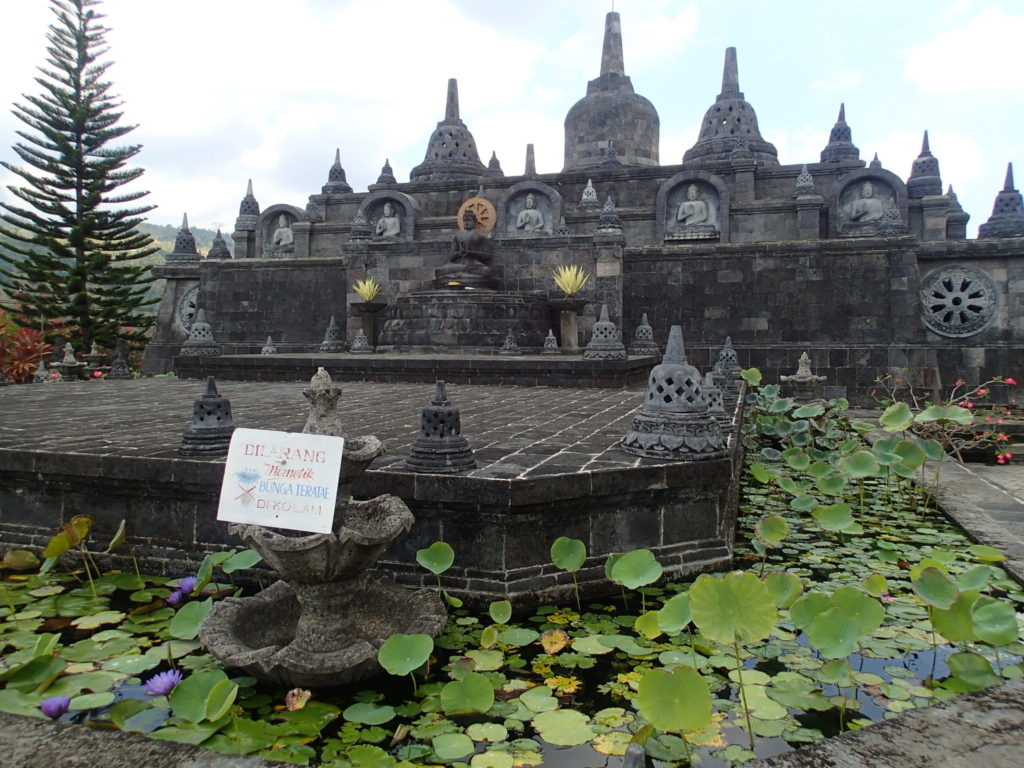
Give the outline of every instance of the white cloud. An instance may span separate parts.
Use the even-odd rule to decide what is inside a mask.
[[[852,69],[844,69],[834,73],[830,78],[816,80],[810,84],[813,89],[829,93],[840,92],[845,92],[852,89],[861,84],[863,78],[863,74],[860,70]]]
[[[990,7],[961,28],[943,30],[928,42],[907,52],[904,67],[904,77],[929,92],[949,94],[961,91],[994,90],[1003,91],[1007,98],[1021,99],[1019,48],[1020,41],[1024,36],[1024,15],[1012,15],[997,7]]]

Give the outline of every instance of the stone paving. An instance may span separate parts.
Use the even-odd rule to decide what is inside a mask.
[[[628,427],[632,413],[644,402],[642,389],[573,389],[448,385],[449,398],[460,408],[462,428],[474,451],[479,466],[468,477],[514,478],[638,466],[644,461],[621,452],[617,444]],[[0,388],[0,449],[175,458],[182,432],[190,423],[193,401],[204,392],[204,382],[171,378],[137,380],[58,383]],[[352,435],[373,434],[386,441],[388,454],[374,465],[379,469],[404,460],[419,428],[421,411],[434,395],[434,384],[387,384],[355,382],[344,384],[340,407],[346,431]],[[218,382],[219,393],[230,399],[235,426],[300,432],[309,410],[300,383],[255,382]]]

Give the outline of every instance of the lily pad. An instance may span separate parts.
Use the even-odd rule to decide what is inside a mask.
[[[409,674],[423,665],[429,658],[434,648],[434,641],[428,634],[393,634],[381,646],[378,652],[378,661],[384,669],[393,675],[403,676]]]
[[[611,568],[610,580],[632,590],[656,582],[662,575],[663,569],[651,551],[646,549],[638,549],[627,553],[618,558]]]
[[[689,667],[679,667],[670,672],[658,669],[649,670],[640,681],[638,693],[638,704],[641,714],[659,730],[689,732],[703,728],[711,719],[711,697],[707,682],[699,673]]]
[[[350,705],[343,711],[342,716],[346,721],[371,725],[380,725],[391,721],[395,716],[395,709],[390,706],[380,706],[374,703],[361,702]]]
[[[475,748],[472,739],[464,733],[448,733],[434,737],[431,742],[434,752],[439,759],[446,762],[458,759],[472,753]]]
[[[551,560],[554,565],[564,571],[575,572],[581,568],[586,559],[586,547],[583,541],[562,536],[556,539],[550,549]]]
[[[690,606],[694,622],[706,636],[714,640],[731,645],[735,641],[744,642],[762,639],[770,633],[775,626],[777,615],[774,601],[766,586],[751,572],[733,572],[720,579],[704,574],[696,580],[690,590]]]
[[[423,567],[435,574],[440,575],[450,568],[454,561],[454,551],[450,545],[442,541],[438,541],[423,549],[417,550],[416,555],[416,561]]]
[[[544,740],[551,744],[559,746],[576,746],[590,741],[596,734],[590,725],[586,714],[573,710],[558,710],[539,713],[532,721],[533,725]]]
[[[442,708],[447,715],[455,714],[484,713],[490,709],[494,702],[494,689],[489,679],[481,673],[469,672],[462,679],[449,682],[441,689],[440,700]]]

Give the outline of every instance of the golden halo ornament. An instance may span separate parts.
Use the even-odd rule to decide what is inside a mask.
[[[477,221],[475,231],[487,234],[492,230],[496,222],[496,211],[491,202],[482,197],[473,197],[466,200],[461,206],[457,215],[457,225],[460,230],[464,230],[463,217],[466,211],[471,211],[475,214]]]

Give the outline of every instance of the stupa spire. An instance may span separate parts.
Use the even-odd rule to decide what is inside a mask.
[[[604,36],[602,51],[600,75],[610,74],[625,75],[620,16],[618,12],[611,11],[606,16]]]
[[[722,90],[718,97],[718,101],[727,98],[734,98],[743,99],[744,95],[739,89],[738,66],[737,53],[736,48],[731,46],[726,49],[723,71]]]
[[[1024,198],[1019,191],[1014,188],[1014,183],[1012,163],[1008,163],[1003,189],[997,194],[992,213],[988,221],[979,227],[979,238],[998,237],[1019,237],[1024,236]]]
[[[836,162],[852,160],[859,160],[859,149],[852,143],[852,132],[845,118],[845,104],[841,103],[839,109],[837,120],[830,132],[828,143],[821,153],[821,162]]]
[[[458,89],[457,78],[450,78],[448,81],[445,114],[444,122],[460,121]]]
[[[924,130],[921,152],[912,165],[911,173],[907,181],[908,197],[917,199],[927,196],[942,196],[942,184],[938,161],[932,154],[929,147],[928,131]]]
[[[1003,191],[1006,192],[1015,192],[1012,162],[1008,163],[1005,177]]]

